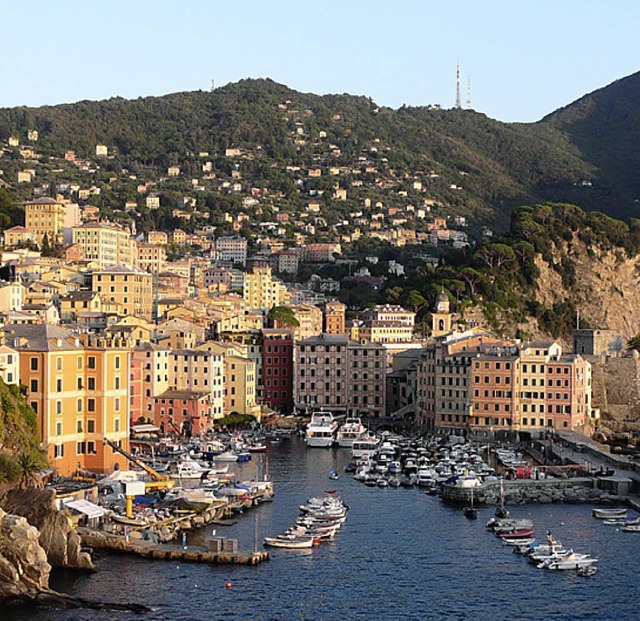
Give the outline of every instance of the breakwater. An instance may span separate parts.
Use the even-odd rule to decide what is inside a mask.
[[[519,480],[503,481],[505,504],[539,504],[562,503],[574,504],[585,503],[601,504],[616,503],[624,501],[624,496],[617,493],[615,489],[601,489],[601,481],[591,477],[570,478],[572,479]],[[470,504],[472,492],[475,504],[497,505],[501,503],[500,481],[492,481],[473,488],[458,486],[454,484],[443,484],[442,489],[442,499],[446,502],[464,504]]]

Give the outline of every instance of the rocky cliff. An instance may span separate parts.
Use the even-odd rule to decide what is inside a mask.
[[[48,589],[48,580],[51,567],[47,561],[47,555],[39,543],[40,534],[37,529],[29,524],[25,518],[6,513],[0,508],[0,600],[21,597]]]
[[[39,531],[39,542],[45,553],[48,561],[52,566],[79,569],[93,569],[94,567],[89,554],[81,550],[81,541],[69,517],[63,512],[57,510],[55,504],[56,494],[55,490],[48,488],[41,490],[10,490],[5,496],[1,503],[6,511],[23,517]]]

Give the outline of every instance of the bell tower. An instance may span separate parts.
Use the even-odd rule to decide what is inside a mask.
[[[450,311],[450,303],[447,295],[443,290],[437,295],[435,309],[431,314],[432,320],[432,336],[440,336],[451,332],[452,314]]]

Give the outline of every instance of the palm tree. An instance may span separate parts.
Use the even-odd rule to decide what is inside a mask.
[[[19,484],[19,489],[28,489],[32,488],[41,489],[44,487],[42,479],[39,473],[40,469],[40,465],[38,457],[33,451],[23,451],[18,457],[18,463],[21,472]]]

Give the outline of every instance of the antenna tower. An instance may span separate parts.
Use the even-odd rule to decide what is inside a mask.
[[[212,77],[211,82],[210,90],[212,93],[215,89],[215,81]]]
[[[455,106],[458,110],[462,107],[461,102],[460,79],[460,63],[458,58],[457,62],[456,83],[456,98]]]
[[[467,94],[466,107],[469,111],[473,109],[472,105],[471,88],[471,79],[469,75],[467,78]]]

